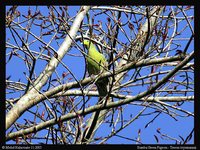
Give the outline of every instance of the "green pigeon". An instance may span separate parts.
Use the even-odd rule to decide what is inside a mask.
[[[108,64],[106,59],[104,55],[99,52],[96,48],[96,47],[91,41],[87,40],[83,40],[83,45],[87,48],[88,52],[88,56],[86,56],[87,69],[90,76],[93,75],[97,75],[104,72],[108,68]],[[108,83],[109,81],[107,77],[100,79],[95,83],[97,87],[100,97],[105,97],[108,91]]]

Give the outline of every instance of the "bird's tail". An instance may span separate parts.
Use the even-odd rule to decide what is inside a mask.
[[[106,96],[108,92],[108,78],[104,78],[102,79],[97,81],[96,83],[97,89],[99,93],[99,97],[102,98]]]

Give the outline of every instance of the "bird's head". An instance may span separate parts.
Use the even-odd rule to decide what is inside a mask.
[[[83,40],[83,44],[88,50],[89,48],[92,43],[91,41],[87,40]]]

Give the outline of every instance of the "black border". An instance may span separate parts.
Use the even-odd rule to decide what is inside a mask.
[[[192,147],[196,146],[196,149],[198,149],[198,142],[200,131],[200,98],[200,91],[199,93],[200,86],[199,82],[200,74],[200,63],[199,65],[200,58],[199,60],[200,54],[200,35],[200,22],[199,24],[200,16],[200,8],[195,1],[184,1],[178,0],[180,1],[169,1],[163,1],[164,3],[162,4],[162,1],[161,2],[156,4],[151,1],[132,1],[132,3],[126,1],[122,2],[123,1],[115,3],[118,5],[121,4],[121,5],[125,4],[128,5],[128,4],[132,5],[194,5],[195,7],[195,20],[194,18],[195,24],[195,51],[194,67],[195,69],[194,73],[195,83],[195,94],[194,92],[195,100],[195,127],[194,140],[194,144],[182,145],[180,146],[187,147],[193,146]],[[1,146],[17,146],[26,147],[26,145],[5,145],[5,132],[5,70],[6,72],[5,63],[5,35],[6,37],[5,30],[5,7],[8,5],[14,5],[12,1],[7,1],[7,2],[2,5],[4,6],[1,5],[1,17],[1,26],[2,32],[1,41],[0,60],[3,60],[0,64],[1,71],[0,76],[1,74],[0,82],[1,82],[0,86],[1,90],[0,95],[1,93],[1,103],[0,107],[1,111],[0,115],[1,119],[0,136],[0,144],[2,149],[3,147]],[[116,148],[122,148],[124,149],[125,147],[129,148],[141,149],[139,148],[148,149],[148,146],[165,146],[169,148],[170,150],[170,146],[179,147],[178,145],[162,145],[158,144],[144,145],[125,145],[117,144],[115,145],[98,145],[100,149],[101,148],[107,149]],[[53,148],[66,149],[66,147],[72,149],[77,149],[82,147],[85,148],[91,148],[93,149],[95,145],[81,146],[83,145],[41,145],[43,150],[44,149]],[[39,5],[53,5],[51,4],[58,5],[82,5],[84,4],[77,1],[68,1],[64,3],[58,3],[58,0],[56,3],[52,1],[48,1],[48,3],[43,2],[45,1],[40,1]],[[113,1],[95,1],[95,3],[92,3],[88,1],[88,3],[83,3],[85,4],[96,5],[108,5],[112,4],[113,6]],[[18,5],[37,5],[39,4],[34,1],[29,1],[29,3],[22,3]],[[35,146],[40,146],[38,145],[32,145]],[[101,2],[101,4],[97,3]]]

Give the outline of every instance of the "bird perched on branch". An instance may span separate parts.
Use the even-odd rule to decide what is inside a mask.
[[[87,69],[90,76],[93,75],[97,75],[107,70],[108,66],[108,64],[106,59],[103,54],[102,54],[97,50],[95,45],[89,40],[83,40],[83,45],[87,48],[88,52],[86,57]],[[94,135],[96,130],[98,127],[103,121],[108,111],[109,110],[97,110],[92,116],[88,123],[88,124],[85,131],[84,132],[82,140],[82,143],[86,143],[91,140],[91,139]],[[97,79],[97,80],[95,83],[97,87],[99,94],[99,98],[98,103],[101,104],[105,101],[109,101],[109,98],[103,98],[107,95],[108,91],[108,84],[109,82],[108,77],[104,77],[106,78]]]
[[[108,64],[106,59],[103,54],[100,53],[96,48],[96,47],[91,41],[87,40],[83,40],[83,45],[87,48],[88,52],[88,56],[86,56],[87,68],[88,72],[90,76],[92,75],[96,75],[103,72],[108,68]],[[105,97],[108,91],[107,86],[109,81],[107,77],[100,79],[97,80],[95,84],[96,84],[100,97]]]

